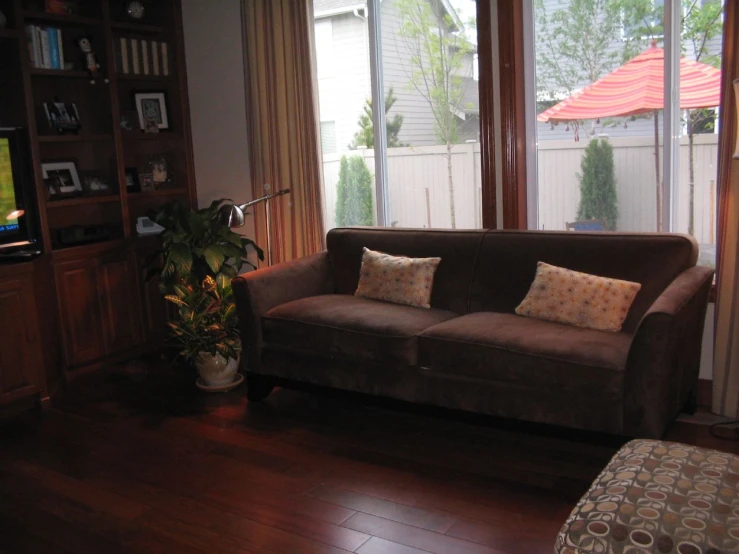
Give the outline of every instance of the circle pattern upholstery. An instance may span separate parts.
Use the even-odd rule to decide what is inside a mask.
[[[557,536],[554,550],[559,554],[647,554],[720,554],[739,553],[739,456],[677,443],[649,440],[632,440],[619,450],[574,509]]]

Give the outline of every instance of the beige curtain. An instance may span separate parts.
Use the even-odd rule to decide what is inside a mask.
[[[725,5],[724,43],[722,56],[722,90],[719,167],[719,220],[717,255],[718,260],[713,385],[713,412],[728,417],[739,418],[739,160],[732,159],[735,145],[737,108],[731,82],[739,76],[739,15],[736,3],[727,1]]]
[[[324,239],[321,194],[321,161],[314,74],[312,0],[242,0],[248,135],[250,140],[251,184],[254,198],[289,187],[292,194],[274,199],[271,204],[272,248],[273,264],[318,252],[323,248]],[[264,204],[255,206],[256,243],[266,249],[266,224]],[[265,184],[270,184],[271,190],[265,190]]]

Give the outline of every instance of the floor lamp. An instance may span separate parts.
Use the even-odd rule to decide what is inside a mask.
[[[271,244],[272,234],[271,223],[270,200],[275,197],[284,195],[290,193],[290,188],[280,190],[274,193],[266,195],[243,204],[239,205],[231,203],[225,203],[219,208],[218,215],[219,220],[230,228],[237,228],[245,225],[245,210],[249,207],[261,202],[265,202],[267,240],[266,249],[267,265],[272,266],[272,251]]]

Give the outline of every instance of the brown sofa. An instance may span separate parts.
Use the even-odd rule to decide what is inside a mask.
[[[698,249],[693,238],[684,235],[523,231],[462,231],[355,228],[329,231],[326,252],[245,274],[233,281],[245,349],[244,363],[250,400],[259,400],[267,395],[275,381],[302,382],[503,417],[631,436],[660,437],[688,400],[697,382],[704,317],[714,271],[696,265]],[[516,316],[514,311],[529,289],[539,261],[589,273],[638,282],[642,285],[620,333],[592,330]],[[364,248],[413,257],[441,256],[433,286],[431,310],[354,297]]]

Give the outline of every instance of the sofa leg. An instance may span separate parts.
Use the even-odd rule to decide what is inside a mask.
[[[683,409],[684,412],[690,415],[694,415],[696,413],[698,405],[697,396],[697,392],[696,388],[692,388],[690,392],[687,400]]]
[[[274,386],[269,378],[261,375],[247,372],[246,374],[247,388],[247,398],[249,402],[260,402],[266,398],[271,392]]]

